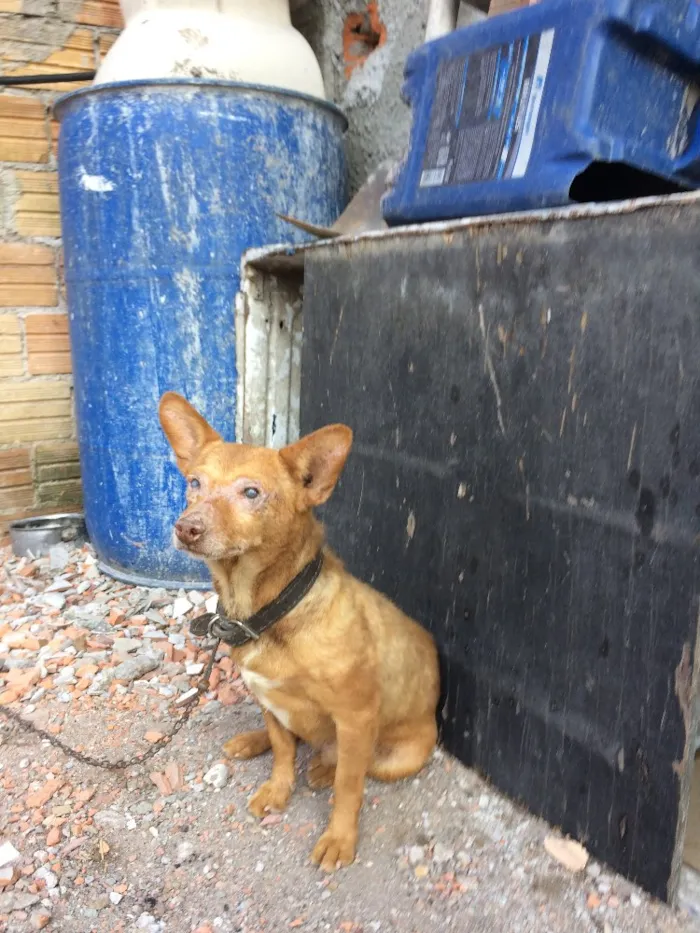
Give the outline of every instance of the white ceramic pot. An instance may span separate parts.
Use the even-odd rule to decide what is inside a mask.
[[[137,79],[184,77],[216,78],[283,88],[325,99],[323,81],[319,65],[311,48],[303,37],[291,24],[289,0],[119,0],[125,22],[125,28],[105,58],[96,76],[95,84]]]

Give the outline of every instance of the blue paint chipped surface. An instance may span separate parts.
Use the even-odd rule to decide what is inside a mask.
[[[173,389],[188,397],[227,440],[234,440],[237,371],[235,352],[234,305],[242,253],[248,248],[281,241],[302,242],[309,238],[274,216],[284,212],[327,227],[337,219],[347,201],[342,115],[329,105],[306,98],[228,83],[167,81],[103,86],[68,95],[56,105],[61,124],[59,171],[65,268],[86,521],[102,564],[126,577],[161,582],[205,583],[206,568],[171,547],[172,526],[184,503],[184,485],[158,423],[157,406],[162,392]]]

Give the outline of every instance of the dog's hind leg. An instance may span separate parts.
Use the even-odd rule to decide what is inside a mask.
[[[370,777],[386,782],[392,782],[414,775],[420,771],[429,758],[437,740],[437,723],[432,715],[429,719],[409,723],[393,729],[389,734],[381,736],[372,762],[368,772]]]
[[[227,741],[223,746],[224,753],[227,757],[239,759],[248,759],[259,756],[267,751],[271,748],[271,740],[267,729],[261,729],[240,734]]]
[[[324,745],[319,752],[313,755],[309,762],[307,770],[307,782],[312,789],[320,789],[332,786],[335,779],[335,775],[337,759],[337,747],[334,741]]]

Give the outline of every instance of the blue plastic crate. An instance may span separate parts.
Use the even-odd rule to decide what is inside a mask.
[[[563,205],[575,201],[604,200],[694,188],[700,186],[700,135],[697,124],[697,104],[700,97],[700,1],[688,0],[545,0],[541,4],[488,20],[423,45],[408,58],[403,92],[414,113],[409,152],[383,202],[384,217],[390,225]]]

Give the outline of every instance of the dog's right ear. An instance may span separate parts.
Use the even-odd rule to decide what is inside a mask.
[[[206,445],[215,441],[220,440],[220,436],[196,410],[181,396],[174,392],[167,392],[162,396],[159,407],[159,416],[161,425],[166,436],[174,451],[179,469],[185,474],[188,470],[191,464]]]

